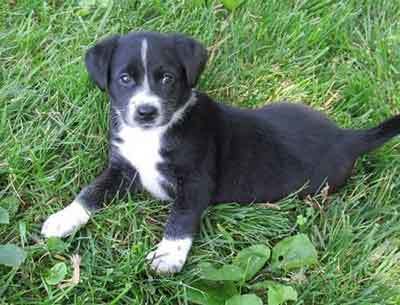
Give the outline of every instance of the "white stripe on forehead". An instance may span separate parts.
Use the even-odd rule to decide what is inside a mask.
[[[161,98],[152,91],[149,84],[148,65],[147,56],[148,46],[148,42],[145,38],[141,41],[141,45],[140,54],[141,58],[144,72],[143,77],[143,83],[139,86],[137,86],[135,91],[133,95],[129,98],[128,113],[128,120],[133,124],[133,119],[137,108],[143,105],[150,105],[156,107],[159,113],[162,113],[161,104]],[[160,117],[156,120],[161,120],[161,115]]]
[[[146,39],[144,39],[142,40],[141,51],[141,56],[143,67],[144,67],[143,86],[145,90],[149,90],[151,88],[149,88],[147,68],[147,54],[148,44]]]

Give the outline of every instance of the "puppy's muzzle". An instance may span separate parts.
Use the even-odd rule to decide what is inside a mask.
[[[145,105],[141,105],[136,109],[135,118],[139,123],[151,123],[155,121],[159,115],[159,111],[158,110],[155,106],[144,104]]]

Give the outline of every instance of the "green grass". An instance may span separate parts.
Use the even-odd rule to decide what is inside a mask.
[[[255,243],[274,244],[281,239],[298,231],[296,216],[305,214],[308,207],[313,207],[313,214],[302,230],[309,235],[318,250],[320,263],[315,269],[283,276],[264,270],[259,278],[273,278],[292,285],[299,291],[299,304],[352,304],[357,305],[400,304],[400,141],[395,140],[360,160],[346,187],[325,202],[320,197],[306,202],[292,198],[282,201],[278,210],[259,206],[222,205],[209,210],[202,223],[202,229],[183,272],[173,277],[159,277],[150,272],[144,258],[161,237],[168,207],[142,194],[111,206],[94,217],[86,227],[67,239],[68,249],[57,255],[49,254],[40,235],[40,227],[46,216],[69,203],[84,185],[94,178],[106,163],[108,100],[88,79],[82,59],[85,51],[99,39],[113,33],[124,33],[133,30],[177,31],[192,35],[210,47],[211,57],[199,87],[216,99],[242,107],[255,107],[279,100],[301,101],[325,112],[342,126],[359,128],[372,126],[400,110],[400,2],[392,0],[272,0],[264,1],[248,0],[232,15],[209,1],[209,6],[195,5],[193,1],[115,1],[111,8],[96,6],[85,16],[79,16],[79,1],[1,1],[0,15],[0,198],[11,196],[19,199],[20,206],[10,225],[0,225],[0,244],[10,242],[22,245],[30,252],[28,258],[18,270],[0,266],[0,304],[185,304],[186,287],[197,278],[197,264],[202,261],[229,261],[240,249]],[[82,257],[81,281],[77,286],[63,289],[46,285],[44,279],[47,269],[65,259],[72,275],[69,256],[75,253]]]

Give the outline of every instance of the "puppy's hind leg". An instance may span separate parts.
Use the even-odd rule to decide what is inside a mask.
[[[301,197],[305,197],[308,195],[314,195],[322,190],[327,184],[329,193],[335,193],[340,187],[344,185],[346,181],[351,174],[356,160],[352,153],[346,151],[346,146],[338,145],[337,149],[333,149],[322,158],[318,166],[314,168],[310,181],[309,186],[301,193]]]
[[[108,167],[92,183],[85,187],[73,201],[73,202],[63,209],[48,217],[48,219],[43,224],[41,232],[45,237],[63,237],[70,234],[88,222],[90,216],[104,204],[109,202],[118,194],[125,194],[136,182],[135,175],[129,178],[123,175],[125,174],[118,168]]]
[[[324,157],[319,166],[313,173],[311,192],[314,192],[318,190],[323,179],[327,179],[330,193],[334,192],[346,182],[347,178],[351,175],[354,164],[359,156],[375,149],[379,147],[400,133],[400,114],[389,119],[377,126],[377,127],[365,130],[354,130],[348,129],[344,130],[342,141]]]

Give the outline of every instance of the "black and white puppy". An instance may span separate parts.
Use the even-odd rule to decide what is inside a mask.
[[[152,268],[160,273],[172,273],[180,271],[186,260],[194,235],[198,229],[202,213],[210,204],[235,202],[244,203],[276,201],[300,189],[300,196],[317,193],[324,183],[329,183],[329,191],[334,191],[343,184],[350,174],[356,159],[362,154],[379,146],[400,132],[400,117],[396,116],[375,128],[364,130],[351,130],[338,128],[322,114],[304,106],[285,103],[278,103],[254,110],[234,108],[214,101],[206,95],[193,90],[206,63],[207,57],[206,49],[193,39],[180,35],[139,32],[121,36],[114,36],[98,43],[87,52],[85,62],[90,76],[100,89],[108,91],[111,103],[109,155],[108,166],[91,184],[85,187],[71,204],[49,217],[43,225],[42,232],[46,237],[67,235],[87,222],[92,214],[117,195],[144,189],[158,199],[173,202],[163,238],[155,251],[148,255]]]

